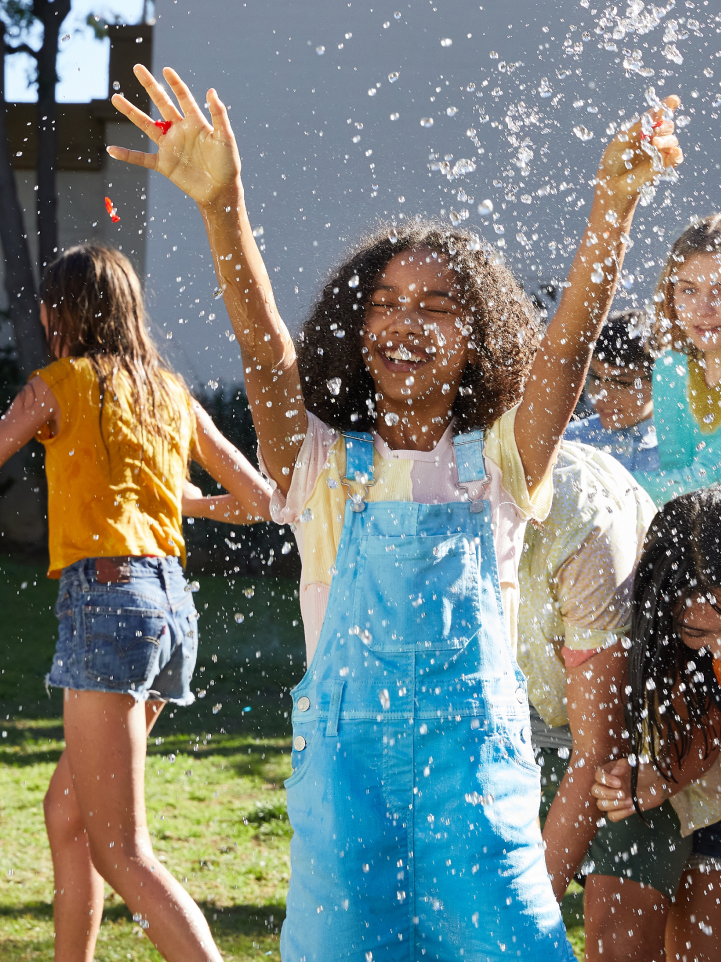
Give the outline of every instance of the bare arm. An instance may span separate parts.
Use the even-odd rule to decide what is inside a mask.
[[[183,485],[182,502],[182,516],[194,518],[199,517],[235,525],[244,525],[271,520],[269,510],[265,516],[261,513],[249,515],[247,508],[231,495],[205,496],[197,486],[186,480]]]
[[[648,115],[656,127],[650,142],[644,138],[641,121],[615,137],[605,150],[598,173],[593,203],[587,226],[571,268],[560,305],[548,329],[534,364],[515,422],[516,441],[530,488],[542,481],[552,461],[557,444],[567,425],[581,392],[596,339],[607,317],[621,269],[634,212],[643,186],[654,181],[661,169],[678,165],[684,159],[675,136],[671,113],[681,102],[673,95],[665,100],[668,109],[657,108]],[[656,167],[645,146],[650,143],[656,158]]]
[[[640,765],[638,781],[638,797],[641,810],[645,811],[657,807],[707,772],[717,761],[719,753],[718,743],[711,739],[712,748],[709,754],[705,756],[705,745],[702,731],[696,728],[689,753],[680,766],[672,751],[671,756],[671,771],[675,780],[671,781],[663,777],[651,763]],[[626,757],[600,767],[595,774],[595,784],[592,791],[599,809],[613,822],[621,820],[635,813],[631,791],[631,767]],[[710,714],[714,731],[720,730],[721,714],[717,709],[712,708]]]
[[[619,695],[626,674],[627,652],[618,642],[581,665],[567,670],[566,681],[568,716],[573,738],[573,750],[567,770],[554,799],[545,824],[543,836],[546,843],[546,863],[556,897],[560,903],[572,877],[580,865],[596,832],[599,815],[592,794],[596,770],[620,752],[623,711]]]
[[[7,412],[0,419],[0,466],[16,453],[35,436],[43,425],[49,424],[54,435],[60,427],[60,411],[54,394],[41,377],[37,376],[27,383],[15,398]]]
[[[219,432],[207,412],[196,402],[194,408],[197,429],[195,446],[190,456],[231,494],[211,499],[229,515],[234,515],[231,523],[244,524],[270,519],[269,507],[271,487],[253,467],[240,451]],[[216,509],[211,509],[209,504],[197,516],[214,517]],[[184,487],[184,508],[186,491]]]
[[[227,112],[214,89],[208,90],[207,99],[213,124],[211,128],[188,88],[173,69],[166,68],[163,75],[177,98],[180,110],[146,68],[138,65],[134,72],[165,119],[173,122],[167,134],[162,134],[151,118],[118,94],[113,97],[113,105],[159,146],[156,155],[113,146],[107,150],[116,159],[153,169],[167,177],[197,202],[205,223],[225,303],[242,353],[246,386],[256,430],[270,474],[284,493],[289,489],[294,463],[307,428],[307,418],[299,381],[295,351],[290,335],[277,311],[270,280],[252,234],[240,173],[240,158]]]

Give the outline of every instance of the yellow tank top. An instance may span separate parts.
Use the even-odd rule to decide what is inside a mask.
[[[61,428],[52,438],[47,425],[37,434],[46,451],[50,567],[48,576],[57,579],[64,568],[84,558],[103,556],[178,556],[186,563],[181,511],[182,486],[194,433],[195,421],[187,391],[171,375],[167,375],[171,393],[178,396],[171,416],[166,415],[170,442],[151,435],[140,441],[130,381],[122,372],[115,375],[113,393],[108,386],[100,425],[100,395],[98,379],[91,362],[84,358],[63,358],[33,374],[41,377],[54,393],[61,413]]]

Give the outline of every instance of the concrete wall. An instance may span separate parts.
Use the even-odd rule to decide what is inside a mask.
[[[508,259],[528,286],[564,277],[593,193],[587,182],[594,175],[608,127],[645,106],[644,93],[651,83],[660,95],[679,91],[690,123],[682,132],[687,158],[679,185],[660,188],[656,206],[639,209],[627,273],[635,275],[624,303],[648,297],[669,243],[690,217],[721,206],[719,183],[718,109],[712,106],[719,93],[721,36],[716,4],[679,5],[645,33],[643,9],[634,24],[600,22],[604,7],[581,0],[516,0],[484,5],[468,0],[369,0],[363,3],[334,0],[210,0],[205,3],[158,0],[154,45],[155,71],[170,63],[180,71],[202,103],[207,86],[214,85],[229,105],[243,160],[244,179],[252,222],[264,228],[265,255],[282,314],[294,330],[300,324],[329,267],[374,219],[469,211],[468,224],[504,246]],[[147,248],[153,316],[167,333],[175,361],[191,381],[238,380],[241,374],[237,345],[225,335],[230,325],[221,301],[211,299],[215,281],[199,214],[174,186],[152,174],[149,187],[151,216]],[[476,160],[476,171],[454,182],[428,168],[430,153]],[[684,62],[679,65],[665,56],[664,26],[673,17],[697,20],[700,28],[678,24],[689,36],[675,42]],[[492,199],[502,235],[476,211],[479,200]],[[573,131],[583,125],[594,135],[583,141]],[[479,147],[465,134],[476,128]],[[534,152],[524,165],[520,149]],[[458,199],[459,187],[475,200]],[[420,126],[430,116],[433,127]]]

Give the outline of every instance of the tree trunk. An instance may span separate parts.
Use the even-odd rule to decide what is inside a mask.
[[[13,170],[6,128],[6,111],[4,90],[5,36],[4,27],[0,25],[0,211],[0,241],[3,251],[5,267],[5,284],[9,305],[9,313],[13,328],[19,366],[23,378],[27,377],[31,371],[47,363],[46,340],[41,326],[35,288],[35,283],[19,197]]]
[[[39,262],[41,271],[57,256],[58,242],[56,174],[58,146],[57,131],[57,107],[55,96],[57,78],[56,65],[60,29],[71,8],[71,0],[33,0],[33,14],[42,23],[44,32],[42,45],[37,55],[37,183],[38,187],[37,208],[37,220],[39,239]]]

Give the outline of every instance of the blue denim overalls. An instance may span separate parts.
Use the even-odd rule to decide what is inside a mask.
[[[541,783],[532,750],[525,680],[513,657],[503,615],[488,500],[432,505],[409,502],[364,502],[368,487],[373,484],[373,443],[370,435],[347,433],[345,518],[320,641],[307,673],[293,692],[293,774],[286,783],[289,818],[292,826],[291,877],[280,949],[284,962],[401,962],[520,959],[541,962],[574,959],[546,870],[538,816]],[[454,438],[459,484],[485,480],[482,431]]]

